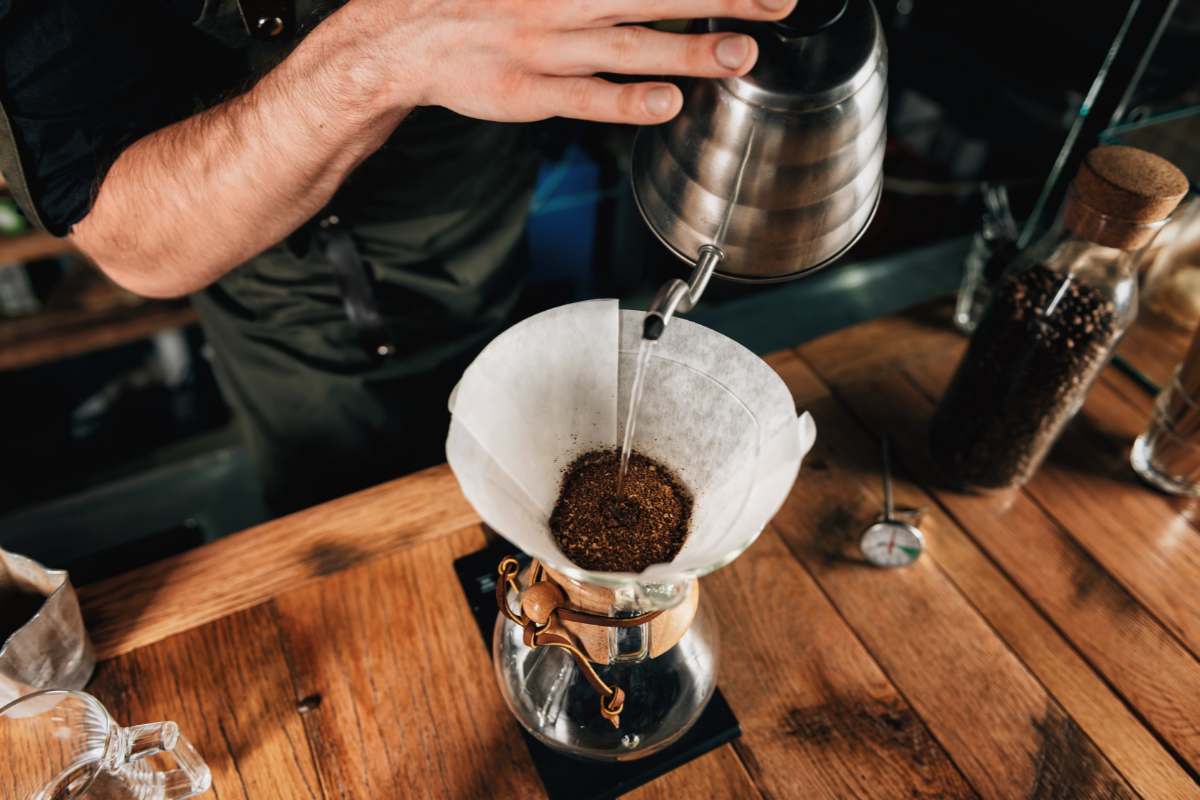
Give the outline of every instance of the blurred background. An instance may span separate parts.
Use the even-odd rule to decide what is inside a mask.
[[[869,232],[840,262],[811,278],[761,289],[714,282],[693,317],[763,354],[866,319],[894,312],[958,290],[969,256],[979,261],[995,243],[979,231],[1005,199],[1021,238],[1049,225],[1083,153],[1097,143],[1129,143],[1162,154],[1200,183],[1200,0],[1141,0],[1108,2],[1019,0],[996,4],[902,0],[875,0],[889,40],[891,100],[883,201]],[[145,301],[116,288],[63,242],[33,231],[0,187],[0,545],[70,569],[75,583],[86,583],[264,521],[268,518],[236,421],[213,378],[208,347],[188,302]],[[540,127],[543,161],[528,233],[533,268],[522,313],[588,297],[617,296],[629,307],[645,307],[664,278],[683,273],[683,266],[655,241],[637,214],[629,187],[628,164],[634,130],[554,121]],[[1158,285],[1145,299],[1185,328],[1200,319],[1200,243],[1194,224],[1177,232],[1167,261],[1154,251],[1145,257]]]

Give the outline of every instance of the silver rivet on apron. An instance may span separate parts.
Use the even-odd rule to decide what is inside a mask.
[[[284,30],[284,23],[281,17],[263,17],[258,19],[256,24],[257,32],[268,37],[274,37],[279,35]]]
[[[340,218],[336,215],[331,215],[319,221],[319,226],[326,229],[337,226],[340,222]]]

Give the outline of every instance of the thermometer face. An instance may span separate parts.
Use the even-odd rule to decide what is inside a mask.
[[[885,521],[874,524],[863,533],[860,543],[861,551],[868,562],[878,567],[894,567],[903,566],[913,563],[922,552],[924,543],[922,533],[912,526],[896,521]]]

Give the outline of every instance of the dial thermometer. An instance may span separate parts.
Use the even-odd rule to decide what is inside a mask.
[[[920,530],[895,518],[888,446],[885,438],[882,443],[884,510],[882,519],[866,529],[860,540],[860,549],[865,559],[875,567],[897,567],[912,564],[920,555],[924,546],[924,537]]]
[[[872,525],[864,532],[860,541],[860,548],[867,561],[878,567],[892,567],[905,566],[914,562],[920,555],[923,549],[924,542],[922,533],[913,526],[894,520],[886,520]]]

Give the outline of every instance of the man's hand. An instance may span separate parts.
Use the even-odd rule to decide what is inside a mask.
[[[140,139],[125,150],[106,174],[90,213],[72,229],[71,239],[115,281],[139,294],[164,298],[199,290],[282,239],[319,211],[354,168],[384,143],[414,106],[441,105],[466,116],[498,121],[532,121],[554,116],[638,124],[662,123],[680,112],[682,95],[671,83],[655,81],[619,85],[594,77],[596,73],[719,77],[746,73],[758,57],[754,39],[740,34],[689,35],[664,33],[623,23],[702,17],[783,18],[796,0],[351,0],[312,31],[288,58],[242,95]]]
[[[682,95],[676,86],[659,80],[619,85],[593,76],[597,73],[714,77],[741,75],[752,69],[757,57],[757,46],[752,37],[733,33],[693,35],[667,33],[625,23],[710,17],[734,17],[756,20],[780,19],[790,12],[795,0],[353,0],[338,13],[346,17],[339,22],[357,27],[362,56],[379,71],[385,102],[395,106],[441,105],[465,116],[497,121],[524,122],[558,116],[597,121],[638,124],[662,123],[676,115],[682,106]]]

